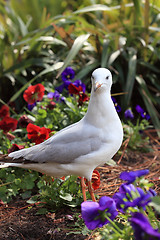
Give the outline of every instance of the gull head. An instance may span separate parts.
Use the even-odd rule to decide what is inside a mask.
[[[106,91],[110,91],[112,83],[112,77],[111,73],[108,69],[104,68],[99,68],[95,70],[94,70],[91,77],[92,85],[94,92],[98,92],[103,90]]]

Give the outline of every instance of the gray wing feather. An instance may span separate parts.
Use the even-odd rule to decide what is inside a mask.
[[[9,156],[14,158],[23,158],[24,162],[26,161],[24,160],[29,160],[33,162],[37,162],[41,163],[48,162],[52,162],[56,163],[65,164],[72,162],[77,158],[83,155],[89,154],[90,152],[95,151],[99,149],[101,145],[101,140],[100,140],[97,128],[92,127],[92,130],[90,125],[89,129],[88,130],[86,124],[84,125],[83,121],[81,121],[68,127],[62,130],[44,142],[38,145],[36,145],[27,149],[21,150],[18,151],[10,154]]]

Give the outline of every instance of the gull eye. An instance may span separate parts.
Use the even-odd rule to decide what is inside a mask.
[[[109,76],[107,76],[106,79],[107,81],[109,78]]]

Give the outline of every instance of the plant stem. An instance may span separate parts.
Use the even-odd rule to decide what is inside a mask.
[[[0,184],[0,188],[1,187],[14,183],[12,182],[8,182],[6,183]]]
[[[113,229],[118,235],[122,236],[123,232],[115,223],[115,222],[110,219],[107,215],[106,213],[105,217],[110,223],[114,228]]]

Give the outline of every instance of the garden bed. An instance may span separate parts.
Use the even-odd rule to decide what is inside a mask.
[[[0,232],[1,240],[7,239],[14,240],[28,240],[35,239],[39,240],[52,239],[99,239],[95,230],[91,232],[82,234],[80,231],[80,225],[78,225],[78,214],[80,217],[80,208],[73,208],[65,207],[56,211],[55,213],[48,213],[44,215],[37,215],[37,210],[41,207],[36,204],[27,204],[26,201],[16,197],[13,201],[6,205],[2,203],[0,207]],[[115,159],[118,164],[115,166],[111,166],[105,165],[101,167],[97,168],[100,173],[101,177],[101,183],[100,188],[95,192],[99,196],[112,196],[117,190],[118,192],[119,187],[122,182],[119,178],[120,172],[127,171],[143,169],[149,169],[150,171],[146,178],[153,183],[153,187],[158,194],[160,194],[160,160],[159,151],[160,145],[157,137],[154,131],[147,131],[146,133],[150,138],[150,144],[152,151],[146,153],[131,151],[127,149],[122,150],[123,159],[118,153],[115,157]],[[75,222],[77,223],[75,226]]]

